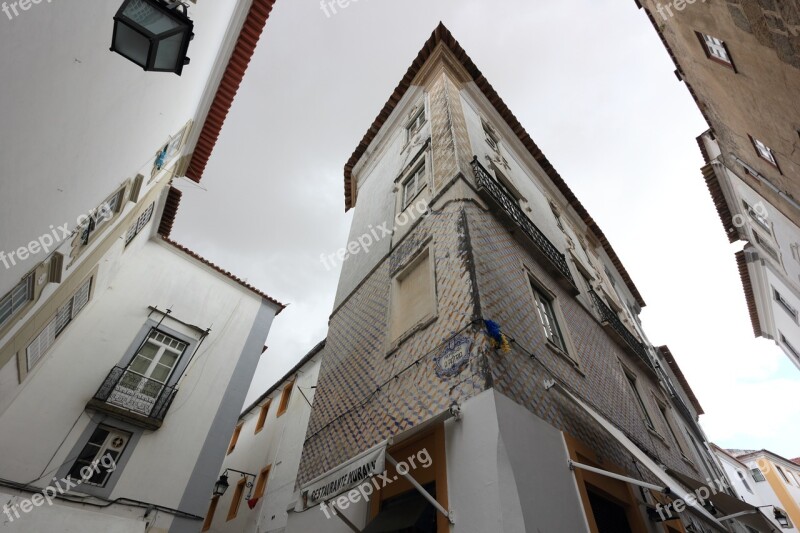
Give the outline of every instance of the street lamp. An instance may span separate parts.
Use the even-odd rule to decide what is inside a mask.
[[[227,475],[223,473],[215,484],[213,492],[213,496],[220,497],[224,495],[229,486]]]
[[[140,66],[146,71],[171,72],[181,75],[183,67],[189,63],[187,55],[189,43],[193,37],[193,23],[188,17],[185,5],[175,0],[125,0],[115,16],[111,50],[119,54]]]
[[[253,483],[256,478],[255,474],[248,473],[229,468],[223,472],[218,480],[215,484],[212,495],[215,497],[219,497],[224,495],[229,486],[228,479],[228,471],[240,474],[245,481],[245,485],[248,490],[245,500],[250,500],[252,495]],[[249,481],[251,477],[253,481]]]

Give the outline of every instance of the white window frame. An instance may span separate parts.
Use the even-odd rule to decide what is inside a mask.
[[[781,256],[779,252],[773,247],[771,243],[758,232],[756,230],[752,230],[754,240],[759,247],[765,252],[769,255],[769,257],[779,264],[781,264]]]
[[[428,188],[428,170],[427,158],[424,153],[412,166],[413,170],[406,175],[401,182],[400,186],[401,196],[401,211],[405,210],[420,194]],[[413,183],[413,191],[408,186]]]
[[[121,211],[124,203],[123,199],[126,188],[127,187],[123,186],[111,195],[95,209],[93,213],[88,218],[81,229],[80,238],[80,243],[85,246],[89,244],[93,234],[97,234],[101,229],[104,226],[113,219],[115,215]],[[107,216],[104,215],[104,211],[107,211]]]
[[[639,389],[637,376],[621,363],[626,381],[629,385],[629,389],[632,389],[633,394],[639,409],[643,417],[643,421],[649,430],[657,434],[652,416],[647,408],[640,390]]]
[[[703,33],[700,33],[701,39],[704,45],[707,55],[711,58],[727,65],[733,68],[733,62],[730,54],[724,41],[711,35]]]
[[[129,245],[141,231],[149,222],[151,220],[155,205],[154,201],[137,219],[129,228],[126,234],[125,243],[125,248]]]
[[[537,323],[546,340],[547,347],[570,362],[577,371],[582,373],[581,362],[570,335],[565,318],[562,312],[558,297],[522,262],[522,270],[528,281],[529,292],[535,317],[532,317]],[[559,337],[554,339],[551,329],[547,327],[542,313],[548,309],[553,313],[549,315],[552,319],[553,324]],[[560,337],[561,343],[556,342]]]
[[[40,333],[29,344],[26,349],[26,358],[27,370],[29,373],[55,343],[56,340],[77,315],[87,304],[91,298],[93,278],[90,277],[60,306],[55,314]]]
[[[423,102],[420,106],[420,108],[406,124],[405,128],[406,134],[406,143],[410,142],[417,133],[419,133],[427,122],[426,111],[426,107]]]
[[[800,359],[800,351],[791,344],[785,336],[784,334],[780,333],[781,342],[789,351],[795,358]]]
[[[750,471],[751,475],[756,483],[763,482],[767,481],[762,471],[757,467],[753,467],[755,468],[750,468]]]
[[[131,439],[132,434],[115,428],[103,425],[99,425],[95,429],[89,439],[84,445],[79,456],[73,463],[68,474],[70,478],[76,481],[80,479],[80,469],[78,472],[78,477],[72,477],[72,470],[76,468],[80,462],[84,465],[81,468],[92,465],[97,465],[106,454],[116,454],[116,457],[111,456],[116,465]],[[101,482],[92,482],[83,479],[82,484],[98,487],[105,487],[108,481],[115,470],[106,470],[103,478]],[[91,442],[91,438],[97,430],[103,430],[108,432],[101,445]],[[84,459],[80,458],[85,450],[90,447],[97,448],[92,461],[88,462]]]
[[[756,212],[752,205],[749,204],[746,200],[742,200],[744,208],[747,213],[752,220],[765,231],[769,232],[770,235],[772,235],[772,228],[768,221],[767,217],[762,216]]]
[[[548,342],[561,351],[568,353],[568,351],[561,327],[558,321],[553,300],[544,292],[534,285],[532,288],[537,316],[541,327]]]
[[[8,308],[8,313],[4,318],[0,319],[0,328],[4,327],[6,324],[32,301],[34,296],[34,272],[24,276],[19,283],[0,300],[0,307],[5,306]]]
[[[772,165],[777,168],[778,166],[774,151],[762,141],[756,138],[751,136],[751,139],[757,154],[760,158],[766,161]]]
[[[773,293],[774,299],[793,319],[796,323],[798,320],[798,312],[783,296],[778,290],[773,287]]]

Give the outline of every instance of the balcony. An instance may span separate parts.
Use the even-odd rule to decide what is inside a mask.
[[[519,203],[503,184],[490,175],[480,162],[476,156],[472,162],[479,194],[492,205],[496,207],[510,225],[522,230],[528,242],[533,245],[529,248],[542,262],[543,266],[553,273],[562,285],[573,293],[577,291],[575,283],[565,257],[529,218],[520,207]]]
[[[596,309],[598,310],[603,326],[620,345],[628,350],[639,358],[640,363],[644,364],[646,368],[655,373],[655,369],[647,352],[645,345],[637,339],[635,335],[629,331],[616,314],[595,291],[590,291],[589,293]]]
[[[158,429],[162,425],[164,418],[174,399],[177,389],[155,380],[143,376],[124,367],[114,367],[110,372],[94,396],[87,405],[88,408],[107,413],[141,427],[152,430]]]

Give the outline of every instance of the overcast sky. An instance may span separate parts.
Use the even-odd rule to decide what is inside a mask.
[[[327,271],[319,259],[345,245],[352,215],[344,213],[343,166],[440,19],[446,24],[606,233],[648,304],[641,317],[653,345],[669,344],[707,414],[700,418],[711,440],[724,447],[768,449],[790,458],[800,456],[800,374],[772,341],[754,339],[734,258],[737,245],[729,245],[699,170],[703,163],[695,139],[707,127],[645,15],[629,0],[353,0],[350,6],[326,17],[317,0],[278,0],[200,186],[181,182],[185,195],[172,237],[290,305],[275,321],[247,402],[263,392],[325,335],[340,271]]]

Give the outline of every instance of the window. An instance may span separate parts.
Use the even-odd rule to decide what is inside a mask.
[[[255,434],[259,433],[263,429],[269,410],[271,404],[271,400],[267,400],[265,404],[261,407],[255,429]]]
[[[550,207],[553,214],[555,218],[557,226],[562,232],[566,230],[565,229],[561,218],[561,214],[558,208],[552,203],[550,203]]]
[[[236,445],[243,426],[242,422],[241,424],[237,425],[232,436],[227,452],[228,455],[234,450]]]
[[[773,289],[775,301],[779,303],[782,308],[797,322],[798,316],[798,312],[781,293],[777,289]]]
[[[737,475],[739,476],[740,480],[748,492],[753,493],[752,489],[747,481],[745,476],[741,471],[737,470]]]
[[[82,216],[86,219],[83,225],[80,242],[84,245],[88,245],[91,234],[96,233],[122,209],[122,198],[125,191],[124,187],[108,198],[95,209],[87,216]]]
[[[789,480],[785,472],[780,465],[775,465],[777,470],[783,479],[786,484],[790,484]]]
[[[390,341],[397,341],[407,332],[422,322],[436,315],[436,303],[435,284],[430,249],[426,248],[411,261],[411,262],[396,275],[393,281],[392,290]]]
[[[152,216],[155,204],[153,202],[138,218],[136,222],[128,229],[125,240],[125,246],[127,246],[140,232],[147,224],[150,220]]]
[[[774,151],[763,142],[751,136],[749,136],[759,157],[769,163],[773,166],[777,168],[778,166],[777,160],[775,156]]]
[[[423,105],[414,115],[410,122],[406,125],[407,138],[406,136],[407,141],[410,141],[416,133],[420,131],[426,122],[425,113],[425,109]]]
[[[633,393],[646,425],[651,430],[655,431],[655,428],[651,418],[637,387],[636,378],[625,370],[625,376]]]
[[[91,291],[92,278],[89,278],[57,311],[55,315],[39,334],[28,346],[26,350],[26,359],[28,370],[34,367],[41,358],[53,345],[57,338],[81,310],[85,307],[89,300]]]
[[[218,504],[219,500],[219,496],[214,496],[210,502],[208,511],[204,521],[203,526],[201,530],[202,532],[209,531],[211,527]]]
[[[426,164],[423,156],[422,160],[406,178],[403,182],[402,187],[402,209],[405,210],[410,204],[421,192],[427,188]]]
[[[687,446],[684,440],[679,437],[672,423],[668,413],[667,408],[663,405],[659,403],[658,406],[663,419],[668,430],[673,439],[678,446],[681,454],[684,458],[688,458],[689,453],[686,447]]]
[[[698,33],[698,36],[704,46],[705,52],[708,58],[732,68],[734,67],[732,59],[725,42],[715,37],[706,34]]]
[[[277,416],[280,416],[287,411],[292,392],[295,382],[291,381],[286,384],[282,392],[279,407],[277,412]]]
[[[768,214],[761,203],[759,201],[759,205],[764,212],[764,214],[759,213],[755,208],[743,200],[743,205],[745,210],[751,219],[753,219],[760,227],[768,232],[768,233],[772,233],[771,227],[768,221]]]
[[[766,480],[763,474],[759,468],[752,468],[751,471],[753,478],[756,482],[765,482]]]
[[[114,469],[132,434],[104,426],[98,426],[81,452],[69,472],[68,477],[75,481],[83,479],[83,483],[101,487],[105,486]]]
[[[496,131],[489,123],[482,119],[482,125],[485,135],[485,140],[492,150],[499,152],[500,148],[500,138]]]
[[[616,289],[616,283],[614,279],[614,277],[608,268],[604,265],[603,267],[604,271],[612,286]]]
[[[800,358],[800,351],[797,350],[793,345],[789,343],[788,339],[782,334],[780,334],[781,343],[785,346],[794,357],[799,358]]]
[[[780,255],[776,249],[762,236],[757,232],[753,231],[754,240],[772,259],[779,263],[780,263]]]
[[[238,512],[244,493],[246,486],[246,479],[242,477],[237,484],[229,510],[227,517],[227,521],[233,520],[237,516]]]
[[[156,329],[151,329],[150,334],[131,361],[119,383],[119,389],[126,389],[132,394],[142,399],[153,400],[159,397],[187,346],[186,343]]]
[[[547,339],[552,344],[557,348],[567,354],[567,347],[559,325],[556,316],[553,304],[553,299],[547,295],[531,281],[537,313]]]
[[[0,301],[0,327],[3,327],[10,319],[30,302],[33,298],[34,281],[32,273],[25,277],[6,295]]]
[[[271,469],[271,464],[261,470],[257,480],[254,493],[253,498],[260,498],[264,495],[268,480]]]

